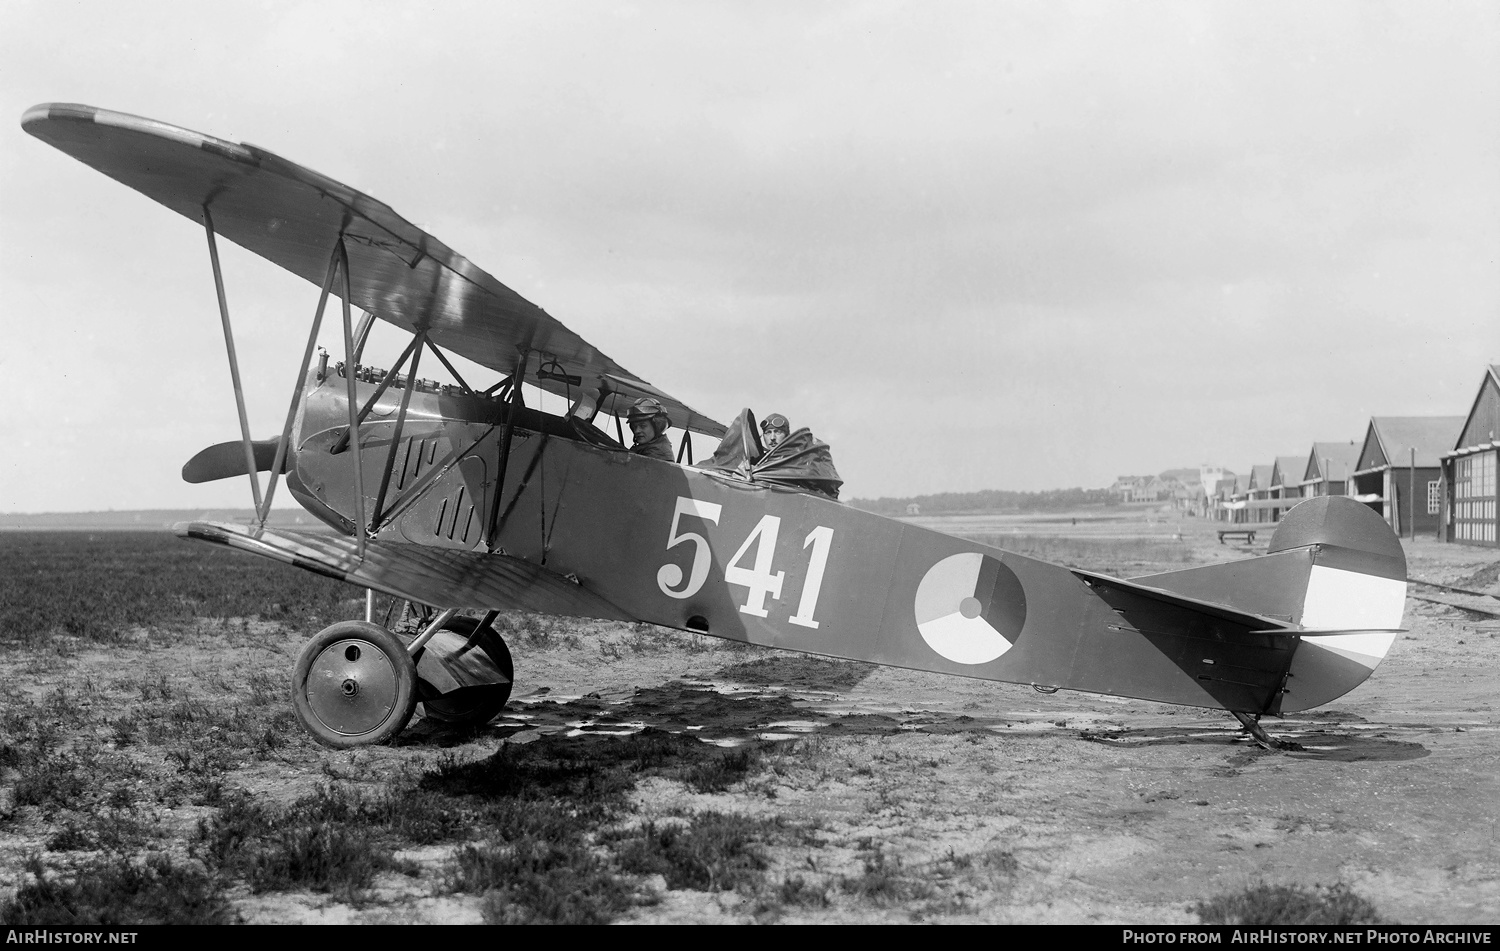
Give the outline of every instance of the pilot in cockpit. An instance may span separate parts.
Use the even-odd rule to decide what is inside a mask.
[[[758,427],[751,409],[746,408],[731,422],[713,455],[697,467],[747,481],[796,488],[837,499],[842,482],[833,464],[829,447],[804,427],[792,432],[788,419],[779,413],[769,414]]]
[[[669,462],[675,461],[672,444],[665,434],[670,425],[670,419],[659,401],[648,397],[635,401],[628,414],[627,421],[633,436],[632,453]]]
[[[762,445],[767,453],[783,442],[790,434],[789,422],[786,417],[778,413],[771,413],[760,424]]]

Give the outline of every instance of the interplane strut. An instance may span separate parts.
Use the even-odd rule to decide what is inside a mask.
[[[247,472],[257,513],[261,510],[262,499],[247,413],[227,304],[227,298],[217,248],[215,232],[209,208],[205,203],[202,210],[217,298],[240,425]]]

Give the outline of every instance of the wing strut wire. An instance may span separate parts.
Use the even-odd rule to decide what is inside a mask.
[[[499,446],[498,470],[488,526],[486,533],[486,548],[490,553],[494,553],[499,521],[500,507],[513,436],[515,420],[522,402],[522,385],[530,350],[522,350],[519,355],[515,370],[511,377],[513,382],[509,392],[509,403]]]
[[[426,345],[453,376],[467,394],[472,396],[476,394],[443,353],[424,333],[424,338]]]
[[[419,344],[418,338],[414,337],[395,363],[385,375],[377,386],[374,392],[359,411],[357,422],[362,423],[378,401],[399,374],[413,351]],[[341,453],[347,449],[350,438],[350,431],[346,429],[330,448],[329,452],[332,456]],[[346,373],[354,370],[346,364]]]
[[[263,528],[268,518],[277,482],[290,447],[291,434],[304,391],[307,371],[311,361],[327,302],[337,270],[339,259],[335,251],[330,256],[325,278],[320,294],[303,359],[299,365],[285,422],[278,441],[275,459],[269,479],[263,507],[257,509],[258,522]]]
[[[542,460],[550,435],[544,432],[539,438],[537,447],[519,481],[515,492],[498,517],[497,532],[506,525]],[[544,555],[548,540],[545,532],[542,540]],[[543,509],[543,525],[545,529],[545,509]],[[561,504],[560,497],[557,505]]]
[[[357,434],[358,430],[356,389],[354,368],[355,364],[355,352],[350,301],[352,295],[347,251],[341,232],[335,248],[335,260],[342,272],[344,280],[344,294],[341,302],[346,356],[345,365],[345,374],[350,433]],[[357,555],[362,561],[365,556],[366,545],[364,484],[361,458],[356,435],[355,450],[353,454],[355,507],[354,529],[357,542]]]
[[[216,235],[209,209],[206,204],[202,206],[203,218],[228,358],[232,383],[242,435],[242,441],[246,463],[246,470],[251,483],[253,498],[257,512],[261,511],[262,499],[260,486],[237,359],[232,333],[226,295],[216,243]]]
[[[365,311],[362,317],[355,336],[354,359],[356,363],[362,359],[362,354],[375,320],[375,314],[371,311]]]
[[[413,482],[404,489],[391,503],[375,526],[374,533],[378,532],[400,515],[412,504],[428,492],[434,484],[462,459],[474,451],[495,429],[498,424],[492,424],[482,434],[466,444],[459,443],[440,461],[429,467]]]
[[[408,411],[410,398],[416,383],[422,349],[420,343],[426,340],[426,330],[418,332],[413,342],[415,347],[412,351],[412,364],[406,380],[379,488],[375,500],[369,533],[373,535],[381,518],[382,510],[392,475],[404,425]]]

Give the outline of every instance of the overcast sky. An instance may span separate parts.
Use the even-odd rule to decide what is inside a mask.
[[[188,487],[179,468],[200,447],[239,436],[202,229],[20,131],[21,112],[46,101],[87,102],[262,146],[374,195],[576,330],[631,371],[722,421],[744,406],[783,413],[831,443],[849,497],[1107,485],[1118,475],[1209,463],[1242,471],[1324,441],[1361,439],[1370,415],[1464,415],[1500,345],[1500,5],[1493,2],[756,3],[84,3],[0,1],[0,90],[10,130],[0,135],[0,437],[0,512],[248,505],[245,479]],[[318,290],[235,248],[224,265],[255,435],[278,432]]]

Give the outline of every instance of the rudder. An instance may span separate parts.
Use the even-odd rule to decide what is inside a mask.
[[[1271,552],[1299,549],[1312,550],[1313,558],[1299,622],[1304,629],[1349,632],[1324,635],[1304,635],[1292,660],[1287,685],[1276,713],[1300,712],[1331,701],[1362,683],[1385,658],[1403,619],[1406,594],[1406,559],[1401,544],[1384,520],[1366,505],[1345,497],[1327,497],[1309,500],[1294,507],[1281,522],[1271,540]]]

